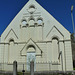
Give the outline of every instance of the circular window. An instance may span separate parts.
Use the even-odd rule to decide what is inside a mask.
[[[30,8],[28,10],[31,14],[34,13],[35,9],[35,7],[36,6],[32,5],[28,7]]]
[[[24,20],[22,22],[22,26],[26,26],[27,22],[28,21]]]
[[[29,8],[30,10],[30,8],[35,9],[35,7],[36,6],[33,5],[29,6]]]

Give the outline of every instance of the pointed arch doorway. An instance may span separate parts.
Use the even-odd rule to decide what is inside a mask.
[[[36,53],[35,52],[36,50],[34,46],[30,45],[29,47],[28,45],[27,52],[27,71],[30,71],[30,62],[33,61],[34,61],[34,72],[36,69]]]

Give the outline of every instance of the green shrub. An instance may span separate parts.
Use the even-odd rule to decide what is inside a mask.
[[[18,75],[23,75],[23,73],[22,72],[18,72]]]
[[[18,72],[18,75],[22,75],[24,74],[22,72]],[[24,75],[30,75],[30,73],[25,73]]]
[[[75,70],[75,68],[72,69]]]

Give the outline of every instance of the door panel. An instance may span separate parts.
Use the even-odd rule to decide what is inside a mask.
[[[27,71],[30,71],[30,62],[33,61],[34,61],[34,72],[35,70],[35,66],[36,64],[35,63],[36,59],[34,51],[33,53],[27,53]]]

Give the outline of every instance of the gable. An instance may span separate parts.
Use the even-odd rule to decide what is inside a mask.
[[[32,16],[35,20],[34,24],[35,22],[35,24],[38,22],[36,22],[39,17],[41,17],[43,20],[43,38],[46,39],[46,36],[53,26],[57,27],[58,28],[61,33],[62,31],[63,36],[64,34],[64,39],[70,39],[70,35],[69,31],[64,28],[54,17],[50,14],[41,6],[34,0],[32,1],[33,0],[29,0],[28,2],[16,16],[8,26],[1,36],[1,37],[3,41],[5,37],[8,33],[11,28],[15,31],[19,39],[20,37],[21,39],[20,33],[21,35],[21,25],[22,19],[26,19],[28,24],[29,22],[29,20]],[[32,9],[32,6],[31,9],[29,7],[32,5],[36,6],[34,8],[36,9]]]
[[[36,56],[42,56],[42,51],[38,45],[31,39],[29,39],[27,43],[25,45],[20,52],[21,56],[27,56],[27,52],[35,52],[36,54]],[[34,50],[30,49],[29,51],[29,48],[34,48]]]
[[[53,37],[56,37],[60,40],[64,40],[64,36],[54,25],[51,30],[49,32],[46,37],[48,40],[52,40]]]
[[[18,38],[18,37],[12,28],[8,33],[4,39],[5,41],[9,41],[11,39],[17,40]]]

